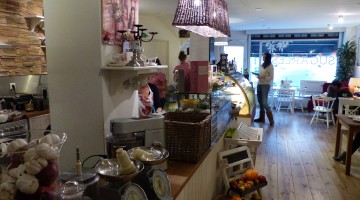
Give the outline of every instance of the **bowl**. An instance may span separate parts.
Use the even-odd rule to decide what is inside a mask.
[[[164,148],[159,148],[151,146],[152,147],[139,146],[141,147],[135,147],[131,149],[130,148],[127,152],[132,160],[136,160],[136,158],[134,156],[134,152],[136,149],[140,149],[147,152],[152,154],[154,157],[154,159],[138,160],[144,163],[146,165],[155,165],[163,163],[168,157],[169,156],[169,152]]]
[[[121,169],[118,160],[115,158],[112,159],[101,159],[101,160],[95,167],[97,174],[106,181],[111,182],[125,182],[129,181],[137,175],[144,169],[144,165],[142,162],[134,160],[132,161],[137,169],[132,173],[130,174],[121,174]]]

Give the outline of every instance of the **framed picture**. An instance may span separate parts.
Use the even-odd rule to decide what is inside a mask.
[[[139,0],[102,0],[102,40],[104,44],[115,45],[122,45],[122,40],[121,33],[116,32],[119,30],[125,30],[129,31],[134,30],[134,24],[138,24],[139,6]]]

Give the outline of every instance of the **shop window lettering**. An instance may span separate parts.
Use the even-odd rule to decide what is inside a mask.
[[[337,61],[337,59],[336,55],[320,55],[310,56],[305,54],[303,55],[283,56],[279,55],[275,55],[272,60],[272,63],[275,65],[289,64],[298,65],[310,64],[313,65],[336,65]]]

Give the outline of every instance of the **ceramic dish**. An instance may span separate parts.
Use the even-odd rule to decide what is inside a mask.
[[[126,182],[130,180],[134,177],[144,169],[144,165],[142,162],[133,160],[134,166],[135,164],[136,169],[133,173],[129,174],[122,174],[120,173],[121,169],[119,164],[116,158],[112,159],[103,159],[96,165],[95,169],[99,176],[103,178],[107,181],[110,182],[114,182],[121,181]]]
[[[141,147],[136,147],[131,149],[127,151],[131,159],[135,160],[134,155],[133,155],[135,150],[138,149],[140,149],[149,153],[153,154],[154,158],[153,160],[140,160],[146,165],[156,165],[162,163],[168,158],[169,154],[169,153],[166,149],[162,148],[155,147],[151,147],[139,146]]]

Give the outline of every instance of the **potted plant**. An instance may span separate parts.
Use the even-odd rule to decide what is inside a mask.
[[[356,45],[355,41],[348,41],[340,47],[337,51],[337,64],[336,79],[343,81],[348,82],[351,77],[353,76],[353,72],[356,60]]]

